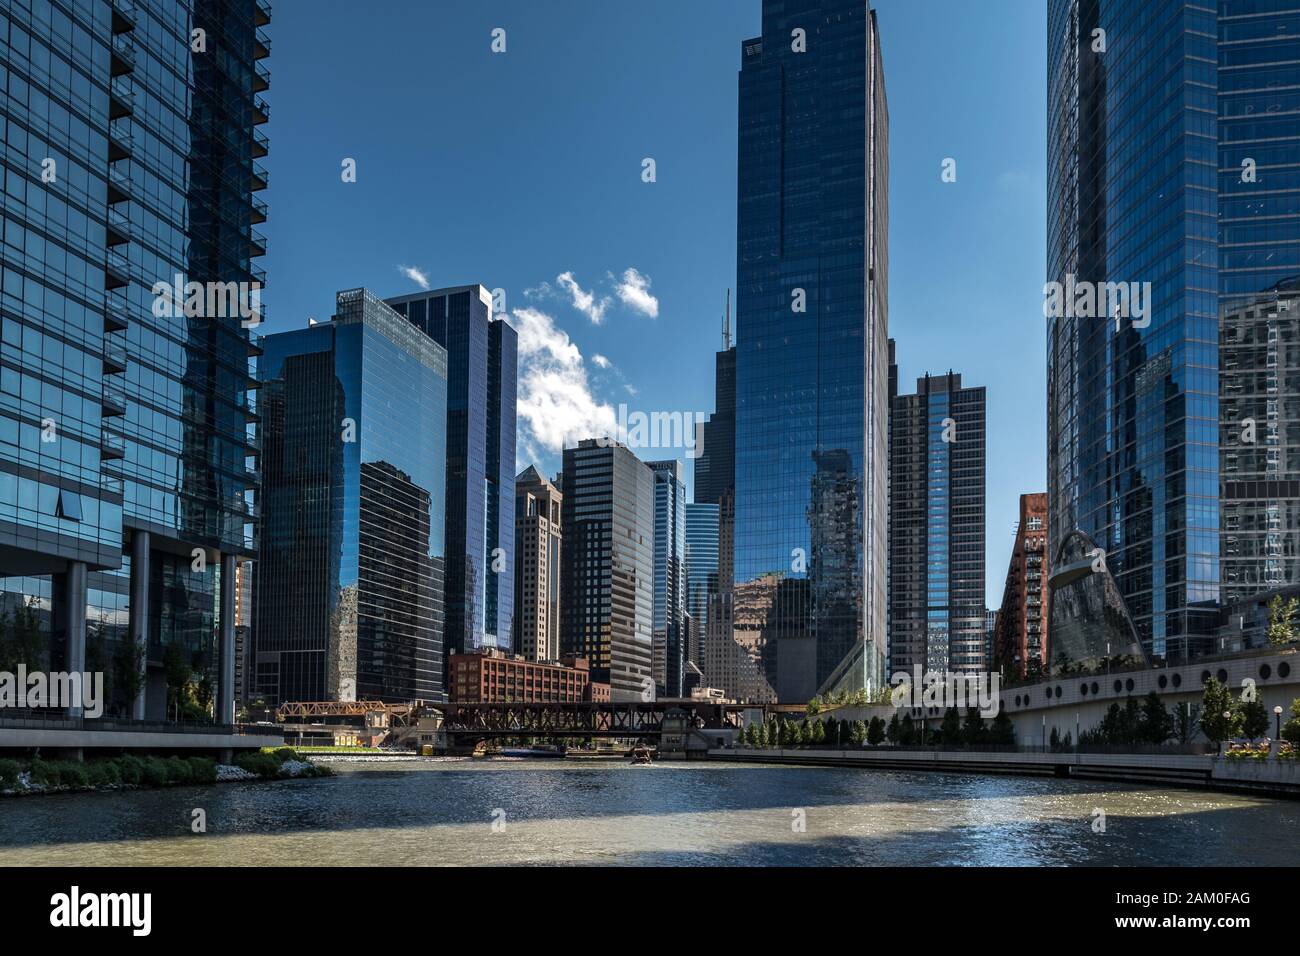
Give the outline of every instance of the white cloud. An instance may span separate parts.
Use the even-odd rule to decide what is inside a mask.
[[[634,310],[653,318],[658,316],[659,300],[649,292],[650,278],[640,273],[637,269],[629,267],[624,272],[616,287],[617,294],[622,302]]]
[[[587,316],[593,324],[599,325],[603,323],[605,311],[610,303],[609,298],[603,296],[597,299],[595,293],[584,290],[578,285],[571,271],[566,271],[557,277],[556,282],[564,290],[569,293],[573,307]]]
[[[610,360],[602,354],[598,353],[594,353],[592,356],[592,362],[601,369],[608,369],[611,365]]]
[[[405,277],[419,285],[421,289],[426,290],[430,289],[430,283],[426,274],[421,270],[415,267],[403,265],[399,265],[398,269]]]
[[[552,317],[535,308],[513,309],[518,338],[519,369],[518,376],[517,411],[521,426],[521,444],[533,454],[537,449],[556,454],[582,439],[614,434],[617,422],[614,408],[597,400],[591,392],[582,355],[563,330],[556,327]]]

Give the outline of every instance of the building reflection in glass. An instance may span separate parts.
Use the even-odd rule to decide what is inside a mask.
[[[264,491],[266,531],[258,564],[255,688],[270,704],[291,700],[440,699],[444,696],[442,615],[443,507],[445,488],[446,351],[364,289],[338,293],[337,313],[330,323],[267,337],[261,370],[264,380]]]
[[[1105,557],[1084,532],[1076,530],[1066,537],[1056,555],[1050,580],[1049,625],[1049,668],[1054,675],[1078,667],[1094,670],[1103,667],[1108,660],[1127,659],[1131,663],[1149,664],[1149,658],[1141,642],[1119,588],[1105,563]]]

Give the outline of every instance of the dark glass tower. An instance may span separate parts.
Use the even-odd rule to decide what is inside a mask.
[[[805,701],[821,690],[879,687],[884,665],[886,607],[887,355],[887,110],[877,23],[865,0],[764,0],[762,36],[743,43],[739,88],[735,502],[735,584],[745,586],[746,606],[763,609],[747,625],[744,642],[781,701]]]
[[[698,665],[703,665],[702,645],[708,634],[710,597],[719,592],[719,505],[707,503],[688,503],[685,507],[686,562],[687,574],[687,609],[693,620],[693,639],[688,640],[686,655],[688,660]]]
[[[447,555],[445,596],[447,653],[467,652],[485,646],[511,650],[514,603],[514,537],[517,333],[506,321],[492,318],[491,294],[482,285],[469,285],[389,298],[385,302],[447,350],[448,384],[447,419],[446,535]]]
[[[444,699],[442,595],[447,353],[364,289],[339,292],[332,322],[266,337],[263,361],[264,531],[258,563],[256,650],[253,660],[256,692],[272,705],[288,701]],[[417,415],[423,426],[409,427]]]
[[[1300,222],[1293,213],[1300,148],[1291,91],[1297,68],[1294,3],[1223,0],[1217,10],[1164,0],[1137,5],[1109,0],[1051,0],[1048,21],[1048,282],[1151,282],[1149,324],[1082,318],[1049,318],[1049,559],[1054,568],[1075,531],[1106,552],[1107,570],[1149,656],[1178,662],[1213,650],[1221,583],[1243,584],[1270,575],[1267,534],[1253,524],[1296,509],[1287,484],[1270,484],[1263,456],[1239,445],[1249,401],[1223,416],[1221,372],[1235,379],[1233,389],[1271,387],[1220,352],[1221,335],[1250,321],[1240,310],[1299,270]],[[1275,407],[1295,406],[1283,385]],[[1049,646],[1053,666],[1061,656]]]
[[[561,581],[561,652],[588,658],[593,680],[610,683],[612,700],[633,702],[654,699],[655,687],[652,671],[652,630],[654,603],[655,507],[655,477],[651,470],[624,445],[590,438],[563,452],[562,512],[564,533]]]
[[[694,462],[694,500],[699,503],[717,505],[722,495],[735,486],[735,448],[736,396],[735,392],[736,350],[733,345],[715,354],[715,410],[703,427],[703,443]]]
[[[911,673],[917,664],[926,672],[981,672],[988,667],[985,655],[985,452],[986,396],[984,387],[963,387],[960,374],[918,378],[916,394],[895,396],[891,401],[890,440],[890,552],[889,575],[891,673]]]
[[[686,649],[686,513],[684,468],[679,460],[647,462],[654,479],[654,588],[652,626],[654,675],[660,696],[681,697],[687,658]]]
[[[266,205],[254,195],[266,186],[266,106],[269,5],[258,0],[186,0],[155,4],[122,0],[10,0],[0,33],[4,83],[0,96],[4,136],[3,350],[0,362],[0,575],[4,608],[34,607],[54,658],[71,668],[109,671],[110,713],[162,720],[167,714],[163,659],[173,644],[214,691],[213,715],[222,724],[234,720],[235,561],[253,553],[257,471],[247,463],[254,454],[250,327],[259,322],[264,239],[255,225],[266,220]],[[169,302],[159,292],[178,283],[198,283],[208,292],[192,305]],[[130,656],[133,645],[143,657],[144,681],[135,689],[112,662]]]

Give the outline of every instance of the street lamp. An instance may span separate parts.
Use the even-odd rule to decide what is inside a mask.
[[[1275,716],[1276,730],[1275,739],[1280,739],[1280,724],[1281,716],[1283,712],[1283,708],[1279,705],[1274,707],[1273,712]]]

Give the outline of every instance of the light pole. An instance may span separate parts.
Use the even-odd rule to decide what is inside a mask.
[[[1275,715],[1276,729],[1275,739],[1280,739],[1280,722],[1283,709],[1279,704],[1273,710],[1274,715]]]

